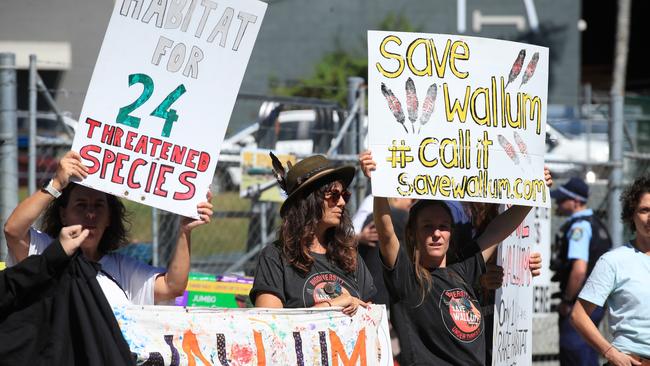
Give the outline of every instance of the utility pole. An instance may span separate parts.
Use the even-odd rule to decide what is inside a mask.
[[[608,214],[609,228],[614,246],[620,246],[623,242],[623,225],[620,217],[622,209],[619,199],[622,191],[623,179],[623,144],[624,122],[624,103],[626,70],[628,54],[631,4],[631,0],[618,0],[617,30],[616,34],[613,75],[611,88],[609,141],[610,145],[610,160],[614,165],[609,177]]]

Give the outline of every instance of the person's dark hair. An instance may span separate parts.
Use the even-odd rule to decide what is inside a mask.
[[[414,266],[416,279],[419,285],[421,298],[420,302],[418,306],[422,304],[427,294],[431,289],[433,280],[429,269],[420,264],[421,255],[418,249],[418,245],[415,234],[416,230],[417,218],[421,210],[426,207],[435,206],[441,206],[449,216],[452,224],[452,233],[453,235],[453,217],[450,209],[448,205],[442,201],[436,200],[421,200],[411,207],[405,231],[405,242],[406,250]],[[450,235],[450,240],[449,247],[452,247],[452,235]]]
[[[467,204],[463,205],[469,212],[472,221],[472,225],[475,231],[477,236],[483,233],[489,224],[493,219],[499,215],[499,205],[494,203],[474,202],[467,202]]]
[[[98,246],[98,250],[101,254],[105,254],[120,247],[128,242],[127,237],[128,227],[130,224],[125,206],[118,198],[110,194],[105,194],[109,211],[109,215],[110,223],[104,232]],[[52,201],[44,213],[41,227],[43,231],[51,237],[57,238],[63,226],[60,215],[60,209],[67,207],[71,193],[78,185],[71,182],[62,192],[60,197]]]
[[[621,195],[620,199],[622,206],[621,218],[624,223],[628,225],[633,232],[636,231],[633,219],[633,216],[639,204],[639,202],[643,194],[650,193],[650,176],[644,176],[636,179],[631,185],[627,187]]]
[[[319,187],[312,191],[306,192],[304,197],[294,200],[291,205],[287,207],[285,216],[279,229],[279,238],[283,255],[291,265],[304,275],[310,271],[315,259],[310,254],[309,247],[315,235],[318,222],[322,219],[325,194],[333,186],[334,182]],[[351,220],[346,210],[343,210],[340,224],[336,227],[328,229],[325,235],[328,259],[334,261],[340,268],[349,273],[355,272],[357,264],[357,245]]]
[[[447,265],[460,262],[469,256],[475,254],[469,252],[467,246],[469,242],[483,233],[489,224],[499,213],[499,205],[494,203],[472,202],[461,202],[463,212],[472,220],[469,222],[456,223],[454,234],[454,245],[450,245],[447,254]],[[487,261],[492,261],[496,260],[496,254],[495,254]]]

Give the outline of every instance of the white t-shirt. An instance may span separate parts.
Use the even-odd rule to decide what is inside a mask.
[[[579,298],[590,302],[600,307],[607,305],[609,326],[614,337],[612,344],[618,349],[624,352],[637,354],[646,358],[650,357],[650,311],[648,307],[648,300],[650,296],[650,287],[647,282],[650,275],[650,256],[635,249],[630,243],[609,251],[600,257],[580,293]]]
[[[352,220],[353,226],[356,234],[360,234],[363,229],[363,225],[369,214],[373,212],[374,197],[370,194],[371,195],[366,196],[359,206],[356,213],[353,215]]]
[[[149,305],[154,305],[154,288],[155,280],[159,274],[164,273],[166,269],[153,267],[138,261],[133,258],[117,253],[105,254],[99,261],[103,270],[97,274],[97,279],[110,305],[115,306],[128,304]],[[30,242],[28,255],[41,254],[51,243],[53,239],[46,234],[30,227]],[[7,257],[7,266],[12,266],[17,262],[10,250]]]

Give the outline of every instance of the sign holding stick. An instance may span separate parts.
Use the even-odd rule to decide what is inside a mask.
[[[543,178],[548,74],[548,49],[527,44],[465,36],[413,33],[368,31],[369,62],[369,144],[378,167],[372,176],[373,194],[377,196],[447,199],[550,207],[549,193]]]
[[[117,0],[115,5],[84,102],[72,149],[79,152],[90,171],[89,177],[80,184],[125,198],[186,216],[197,217],[196,204],[204,199],[213,177],[222,142],[245,70],[266,9],[266,3],[254,0],[222,0],[206,2],[175,2]]]

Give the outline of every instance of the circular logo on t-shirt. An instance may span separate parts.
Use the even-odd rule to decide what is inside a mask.
[[[333,299],[341,295],[344,287],[350,292],[352,296],[358,297],[358,295],[345,280],[333,273],[318,273],[312,275],[305,281],[303,291],[303,298],[304,306],[308,307],[324,301]]]
[[[475,302],[465,290],[456,288],[454,289],[446,290],[442,292],[440,300],[440,309],[442,318],[448,331],[458,340],[464,342],[473,342],[482,332],[482,317],[480,312],[474,302]]]

